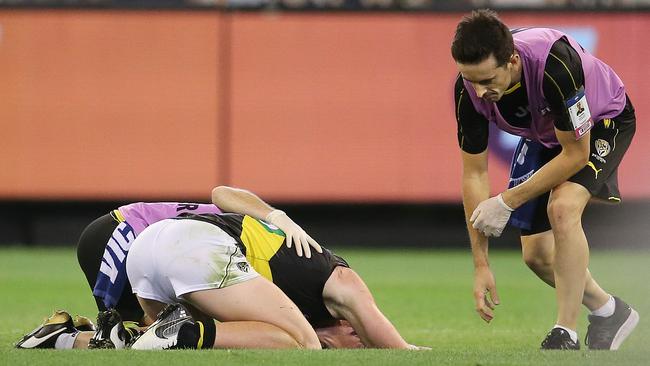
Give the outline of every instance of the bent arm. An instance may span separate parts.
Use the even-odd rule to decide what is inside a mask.
[[[298,256],[303,256],[303,251],[307,258],[311,258],[311,246],[318,252],[322,254],[322,249],[318,243],[297,224],[283,211],[275,209],[251,192],[246,190],[224,186],[220,186],[213,189],[212,194],[212,202],[224,211],[247,215],[274,225],[281,229],[286,235],[285,245],[290,248],[295,244],[295,249]]]
[[[519,185],[509,189],[501,194],[505,203],[512,208],[516,208],[522,205],[529,200],[542,194],[549,191],[564,182],[586,166],[589,158],[590,146],[590,133],[588,133],[578,140],[576,140],[573,131],[562,131],[556,128],[556,136],[562,147],[562,152],[546,164],[527,181]]]
[[[325,285],[323,292],[323,299],[328,310],[335,318],[347,320],[355,330],[365,346],[371,348],[386,348],[409,349],[409,345],[401,336],[392,324],[378,308],[370,291],[362,280],[352,269],[344,267],[337,267],[333,272]]]
[[[255,194],[247,190],[224,186],[217,186],[212,191],[212,203],[217,206],[225,212],[230,212],[247,215],[263,221],[274,209]]]

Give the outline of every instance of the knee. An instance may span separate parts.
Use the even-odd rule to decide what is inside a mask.
[[[581,222],[582,209],[581,205],[570,197],[558,197],[550,200],[547,209],[547,213],[554,233],[560,232],[571,229]]]
[[[545,232],[529,236],[522,237],[522,256],[523,260],[530,269],[537,273],[544,272],[551,268],[552,268],[554,259],[554,242],[552,233],[548,232]]]
[[[296,342],[298,343],[298,347],[304,349],[322,349],[321,344],[315,332],[311,327],[309,330],[303,331],[295,337]]]
[[[552,257],[548,255],[544,255],[543,253],[535,252],[524,252],[523,259],[525,263],[529,268],[535,272],[539,272],[552,267],[553,263]]]

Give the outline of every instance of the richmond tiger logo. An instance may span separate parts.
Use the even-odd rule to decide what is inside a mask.
[[[603,157],[607,156],[610,152],[611,150],[610,146],[608,142],[602,139],[597,139],[594,143],[596,151],[597,152],[599,156]]]

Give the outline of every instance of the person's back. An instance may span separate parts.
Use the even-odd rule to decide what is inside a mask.
[[[284,245],[285,237],[284,233],[276,227],[261,220],[256,219],[246,215],[234,214],[205,214],[201,215],[185,214],[179,219],[190,219],[208,222],[220,227],[237,239],[248,261],[259,274],[271,281],[283,291],[300,309],[314,327],[331,325],[335,320],[326,308],[323,298],[323,289],[333,270],[338,266],[349,267],[348,263],[342,258],[323,247],[323,253],[314,253],[311,258],[297,255],[295,250]]]
[[[234,214],[206,214],[202,215],[184,215],[181,219],[191,219],[209,222],[220,227],[238,240],[245,253],[247,260],[258,273],[274,283],[297,305],[307,320],[317,329],[323,329],[323,333],[329,333],[326,328],[351,327],[366,347],[379,348],[426,349],[408,344],[391,323],[378,308],[370,291],[358,274],[351,269],[345,260],[324,247],[322,253],[314,253],[311,258],[299,257],[296,252],[284,244],[285,234],[275,226],[249,216]],[[336,320],[345,320],[350,323],[342,324]]]

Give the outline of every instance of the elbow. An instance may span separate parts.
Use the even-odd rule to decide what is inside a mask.
[[[580,155],[580,168],[584,167],[589,162],[590,154],[590,150],[588,149],[585,150],[587,151],[582,151]]]
[[[568,152],[564,155],[566,160],[565,167],[571,176],[576,173],[582,169],[588,164],[589,160],[589,150],[585,151],[576,151]]]
[[[574,167],[574,169],[576,173],[586,166],[589,162],[589,151],[585,152],[587,153],[580,154],[580,155],[576,160],[576,164]]]
[[[225,186],[218,186],[212,189],[211,198],[213,203],[216,204],[219,202],[221,202],[223,197],[229,193],[232,189],[231,187]]]

